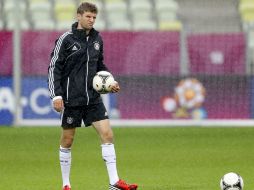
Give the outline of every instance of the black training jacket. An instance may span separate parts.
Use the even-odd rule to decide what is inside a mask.
[[[98,32],[94,29],[91,30],[88,36],[86,35],[84,30],[78,30],[77,27],[78,23],[74,23],[72,26],[72,30],[64,33],[57,40],[54,48],[51,54],[51,59],[50,64],[48,68],[48,84],[50,95],[52,99],[57,96],[62,96],[65,106],[83,106],[87,105],[94,104],[101,102],[100,94],[95,91],[92,86],[92,80],[97,71],[108,70],[103,61],[104,58],[103,53],[103,41],[101,37]]]

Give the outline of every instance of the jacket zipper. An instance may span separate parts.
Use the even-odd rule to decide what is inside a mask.
[[[89,56],[88,46],[87,49],[87,57],[86,70],[87,70],[86,75],[86,89],[87,101],[87,105],[89,105],[89,101],[88,86],[88,66],[89,60],[90,59]],[[88,38],[90,37],[87,37],[87,41],[88,43]]]
[[[68,102],[69,94],[69,78],[68,76],[67,83],[67,100]]]

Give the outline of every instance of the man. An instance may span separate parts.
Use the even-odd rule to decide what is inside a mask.
[[[82,120],[86,126],[92,125],[97,132],[101,140],[102,156],[105,162],[109,178],[109,190],[137,190],[137,184],[126,184],[123,180],[119,179],[116,166],[116,156],[113,141],[113,133],[109,121],[107,113],[100,96],[92,87],[92,80],[97,71],[108,70],[103,61],[103,41],[100,35],[93,27],[98,11],[96,5],[85,2],[80,4],[77,10],[77,22],[72,25],[72,30],[65,33],[57,39],[54,49],[51,55],[51,61],[48,70],[48,80],[50,96],[53,100],[53,106],[55,110],[62,113],[62,134],[60,140],[60,148],[59,153],[63,184],[63,190],[71,190],[71,186],[69,178],[71,165],[71,148],[74,138],[75,132],[75,128],[81,126]],[[110,92],[118,92],[120,88],[117,82],[112,88]]]

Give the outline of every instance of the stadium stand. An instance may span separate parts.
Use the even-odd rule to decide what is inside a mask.
[[[54,19],[51,18],[53,18],[52,3],[50,0],[28,0],[28,4],[29,14],[30,14],[29,18],[31,18],[31,21],[33,29],[37,29],[39,30],[43,29],[47,30],[50,29],[54,29],[55,25]]]
[[[252,52],[254,51],[254,1],[252,0],[240,0],[239,5],[239,11],[241,16],[243,29],[247,34],[247,42],[250,49],[251,55],[253,55],[249,58],[252,60],[252,64],[254,64],[254,57]]]
[[[162,31],[168,30],[173,31],[178,31],[182,30],[182,26],[183,27],[181,22],[177,20],[171,20],[167,21],[161,20],[162,21],[158,21],[158,29]]]
[[[174,0],[156,0],[158,1],[154,1],[155,7],[155,14],[157,17],[158,25],[158,29],[161,30],[181,30],[182,28],[182,24],[178,19],[178,15],[179,7],[178,3]]]
[[[3,29],[4,28],[4,24],[2,20],[0,20],[0,29]]]
[[[4,17],[3,12],[3,5],[1,0],[0,3],[0,30],[4,28],[4,24],[3,15]]]
[[[149,1],[150,0],[143,0],[139,1],[131,0],[129,2],[130,11],[133,21],[138,20],[148,20],[153,19],[152,5],[151,4]]]
[[[155,5],[156,15],[157,15],[159,20],[176,20],[177,18],[177,13],[179,9],[179,6],[177,2],[173,0],[156,0],[158,1],[154,1]]]
[[[133,30],[156,30],[157,28],[157,24],[154,16],[154,12],[152,4],[150,1],[151,0],[139,0],[141,1],[130,0],[129,3],[129,10],[132,20],[133,26]]]
[[[99,14],[95,25],[98,30],[155,30],[159,29],[164,30],[177,30],[181,28],[181,24],[177,18],[178,3],[174,0],[167,1],[163,0],[138,0],[140,1],[132,0],[87,0],[94,3],[99,7]],[[68,29],[70,25],[75,19],[75,11],[79,3],[84,2],[81,0],[21,0],[20,3],[21,11],[20,16],[22,29],[49,30],[53,29],[56,30],[61,30]],[[15,5],[14,0],[1,0],[0,7],[1,12],[0,16],[0,28],[3,28],[11,30],[15,26],[14,11]]]
[[[127,2],[124,0],[105,0],[105,9],[107,21],[107,29],[112,30],[130,30],[131,28],[131,22],[128,15]]]
[[[252,30],[251,32],[250,30],[249,37],[249,45],[254,51],[254,30]]]
[[[254,1],[252,0],[240,0],[239,6],[239,10],[241,14],[241,17],[243,21],[248,23],[250,22],[254,22]]]
[[[250,25],[254,25],[254,1],[252,0],[240,0],[239,7],[239,12],[240,12],[243,25],[243,29],[246,30],[248,30],[248,28]]]
[[[155,21],[151,20],[135,20],[133,23],[133,28],[131,28],[135,31],[139,31],[150,30],[157,30],[157,25]]]
[[[6,29],[13,29],[15,25],[15,21],[14,16],[15,18],[15,12],[17,8],[16,7],[16,1],[14,0],[4,0],[3,3],[3,11],[6,24]],[[21,29],[26,30],[30,28],[30,23],[28,19],[27,10],[27,2],[24,0],[20,0],[19,4],[20,6],[20,10],[19,14],[20,24]]]
[[[55,0],[54,3],[54,13],[56,21],[56,29],[62,30],[69,29],[71,24],[73,23],[75,19],[76,7],[76,1],[74,0]]]
[[[149,20],[153,18],[152,4],[151,3],[149,0],[142,0],[138,1],[134,0],[130,0],[129,3],[129,9],[132,16],[132,18],[134,21],[137,20]]]
[[[224,33],[225,32],[237,32],[241,31],[241,19],[237,8],[238,4],[238,0],[229,0],[225,1],[217,0],[210,1],[212,0],[178,0],[179,6],[179,19],[181,20],[187,31],[195,33],[220,32]]]
[[[254,0],[229,0],[225,1],[217,0],[140,0],[87,0],[96,4],[99,9],[99,13],[95,27],[99,30],[180,30],[184,27],[187,32],[195,33],[220,32],[237,32],[242,31],[242,22],[252,23],[254,19]],[[60,30],[69,28],[71,23],[75,20],[75,13],[77,5],[83,0],[20,0],[21,10],[20,16],[22,29],[53,29]],[[14,0],[0,0],[0,28],[11,29],[14,27]]]

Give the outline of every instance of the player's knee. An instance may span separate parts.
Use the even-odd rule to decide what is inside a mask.
[[[107,131],[102,134],[102,138],[105,143],[112,143],[113,141],[113,135],[112,131]]]
[[[72,145],[74,138],[73,136],[65,136],[63,137],[62,137],[61,141],[61,145],[66,148],[70,148]]]

